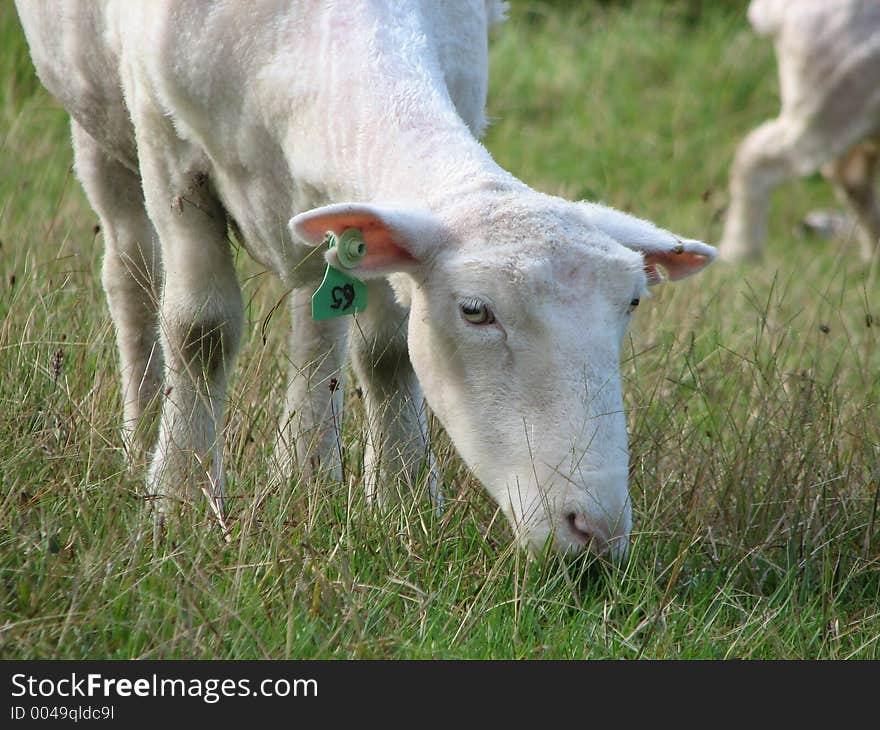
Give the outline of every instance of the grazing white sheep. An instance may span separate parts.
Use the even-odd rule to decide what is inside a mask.
[[[764,247],[770,194],[782,181],[821,170],[856,214],[861,253],[866,261],[875,253],[880,235],[880,211],[874,189],[880,141],[880,3],[875,0],[753,0],[748,9],[748,18],[758,33],[773,36],[779,72],[782,109],[778,117],[755,128],[737,149],[730,177],[730,202],[720,249],[721,258],[732,260],[758,256]]]
[[[344,3],[84,0],[17,0],[38,75],[71,114],[77,174],[102,222],[106,246],[103,280],[118,336],[128,437],[137,444],[141,417],[151,401],[162,400],[159,434],[147,480],[156,494],[179,497],[206,483],[217,501],[222,496],[222,429],[225,391],[243,325],[242,301],[227,237],[228,225],[254,258],[277,273],[292,292],[291,370],[278,453],[308,473],[320,469],[339,474],[337,432],[347,349],[364,393],[370,431],[364,466],[369,495],[380,497],[429,462],[422,392],[466,461],[510,519],[520,542],[537,552],[548,540],[562,553],[591,549],[625,555],[632,518],[627,489],[627,439],[619,372],[620,345],[632,311],[662,265],[672,280],[694,273],[713,260],[715,249],[665,232],[652,224],[594,204],[574,203],[537,193],[499,167],[475,138],[485,125],[488,25],[504,8],[484,0]],[[367,252],[347,273],[366,283],[368,306],[354,318],[313,319],[308,308],[328,263],[340,270],[340,246],[319,248],[328,230],[340,236],[349,229],[362,232]]]

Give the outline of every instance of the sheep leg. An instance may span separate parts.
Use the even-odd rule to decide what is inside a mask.
[[[399,486],[415,487],[422,469],[427,476],[430,496],[436,499],[438,478],[429,445],[424,400],[419,382],[409,359],[407,339],[407,312],[397,304],[390,286],[383,279],[368,282],[369,308],[354,319],[350,333],[352,364],[363,390],[368,426],[364,463],[365,490],[368,501],[377,501],[382,504],[397,496]]]
[[[752,131],[742,142],[736,152],[729,183],[730,199],[724,230],[719,248],[719,257],[731,261],[758,257],[762,253],[767,233],[767,221],[770,195],[775,188],[785,181],[803,173],[797,166],[797,139],[791,139],[789,126],[782,117],[764,123]]]
[[[291,296],[292,334],[289,347],[290,362],[285,415],[282,421],[276,451],[276,458],[285,477],[291,478],[294,465],[298,465],[305,480],[315,480],[321,472],[338,481],[341,477],[341,411],[343,402],[344,362],[347,323],[344,318],[315,322],[311,316],[311,299],[314,289],[296,289]]]
[[[874,188],[880,151],[880,142],[868,142],[856,146],[845,155],[824,167],[822,172],[834,185],[839,197],[849,205],[855,213],[858,224],[858,235],[862,260],[869,261],[878,249],[880,238],[880,209]]]
[[[156,234],[146,212],[139,175],[107,155],[94,139],[77,123],[72,122],[72,134],[76,170],[89,200],[100,219],[105,245],[102,273],[102,281],[115,329],[121,373],[124,414],[123,438],[129,463],[133,463],[149,449],[158,402],[156,395],[161,384],[163,360],[158,341],[158,294],[161,284],[161,264]],[[143,418],[146,413],[154,418]]]
[[[226,213],[214,195],[199,157],[174,136],[165,119],[155,113],[144,112],[135,129],[147,131],[146,139],[137,136],[147,209],[159,236],[165,273],[160,310],[160,336],[165,362],[165,386],[158,440],[149,473],[149,484],[159,500],[159,515],[168,511],[173,499],[198,499],[200,491],[206,495],[215,514],[223,514],[223,445],[222,430],[226,388],[237,350],[243,323],[243,305],[227,235]]]

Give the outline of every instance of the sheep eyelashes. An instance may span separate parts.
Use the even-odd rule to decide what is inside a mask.
[[[315,322],[364,311],[367,305],[367,292],[366,285],[358,279],[336,268],[328,263],[322,283],[312,297],[312,317]],[[361,231],[356,228],[346,228],[338,238],[331,230],[325,234],[324,242],[331,248],[336,247],[338,260],[344,268],[354,268],[366,254],[366,246]]]

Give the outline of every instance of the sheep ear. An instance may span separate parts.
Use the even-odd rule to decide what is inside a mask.
[[[289,221],[290,231],[311,246],[321,245],[328,230],[339,236],[347,228],[355,228],[361,231],[366,245],[366,254],[354,268],[346,268],[347,273],[361,279],[376,278],[390,273],[413,270],[421,264],[439,237],[440,224],[432,214],[414,207],[401,206],[397,207],[354,203],[344,203],[320,207],[297,215]],[[341,268],[335,247],[325,253],[326,262],[337,268]]]
[[[645,269],[649,284],[660,283],[665,279],[657,267],[661,266],[666,272],[669,279],[675,281],[699,272],[716,258],[718,250],[697,240],[683,239],[647,221],[607,207],[591,203],[581,203],[590,222],[605,233],[623,245],[644,255]]]

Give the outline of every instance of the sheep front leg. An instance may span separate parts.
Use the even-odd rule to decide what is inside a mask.
[[[230,275],[234,271],[228,251],[224,262],[218,256],[210,263],[203,261],[206,279],[214,278],[212,287],[191,286],[191,280],[179,281],[167,272],[161,312],[161,339],[166,362],[164,401],[158,441],[150,471],[149,481],[155,494],[165,499],[159,511],[166,511],[168,498],[198,499],[200,490],[208,497],[215,513],[223,514],[224,483],[222,430],[226,391],[242,328],[243,308],[237,282]]]
[[[208,497],[212,511],[222,515],[224,478],[222,428],[227,386],[243,326],[243,305],[227,235],[226,213],[213,194],[207,176],[184,164],[193,160],[170,141],[163,147],[139,148],[148,211],[159,235],[165,272],[160,313],[160,334],[165,363],[164,399],[157,443],[149,473],[149,484],[159,500],[159,514],[166,513],[174,499],[200,501],[202,493]]]
[[[315,322],[311,316],[311,299],[314,289],[295,289],[291,296],[292,333],[289,352],[290,365],[285,414],[282,420],[276,451],[276,457],[283,475],[290,480],[296,464],[305,480],[316,480],[322,473],[337,481],[342,477],[341,446],[341,425],[344,377],[344,362],[347,322],[342,318]]]
[[[413,488],[422,474],[428,479],[429,496],[439,500],[437,474],[429,443],[422,390],[409,359],[407,339],[407,312],[396,303],[390,286],[383,280],[368,281],[368,309],[357,315],[351,326],[350,337],[353,368],[362,386],[368,425],[368,430],[364,461],[365,490],[368,501],[376,501],[381,505],[401,495],[400,487]]]

